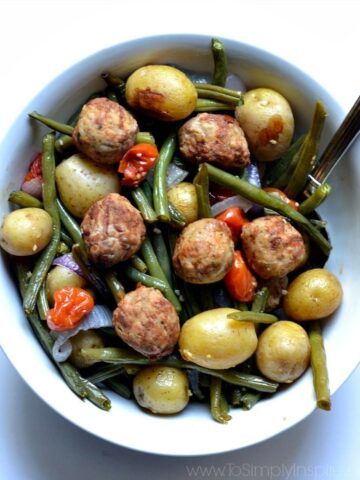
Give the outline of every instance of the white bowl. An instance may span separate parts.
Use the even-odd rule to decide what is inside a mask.
[[[90,403],[79,400],[68,388],[37,342],[23,313],[19,295],[10,275],[5,261],[2,257],[0,262],[2,325],[0,332],[0,344],[11,362],[28,385],[52,408],[68,420],[90,433],[119,445],[146,452],[170,455],[200,455],[224,452],[249,446],[278,434],[299,422],[312,412],[316,406],[310,369],[289,388],[258,404],[250,411],[232,410],[233,419],[225,426],[212,420],[206,406],[191,406],[178,416],[160,417],[144,413],[132,402],[110,394],[113,406],[110,412],[101,411]],[[28,119],[27,113],[34,110],[63,121],[93,92],[104,86],[99,74],[108,70],[124,75],[146,63],[173,63],[198,71],[212,71],[210,37],[197,35],[165,35],[129,41],[99,52],[72,66],[46,86],[25,108],[9,131],[1,147],[2,168],[0,172],[0,218],[9,211],[8,194],[18,188],[31,158],[39,149],[46,129]],[[360,165],[354,153],[345,159],[330,179],[334,192],[320,212],[329,222],[328,230],[334,247],[327,267],[340,277],[344,290],[344,300],[339,310],[327,323],[324,333],[332,394],[336,391],[356,367],[360,359],[358,344],[360,324],[356,316],[360,309],[357,282],[360,262],[354,248],[360,237],[360,216],[357,209],[360,204]],[[288,98],[294,110],[298,129],[303,130],[309,125],[316,99],[321,98],[329,113],[323,137],[323,144],[342,121],[344,113],[333,98],[319,85],[307,75],[292,65],[269,53],[234,40],[224,39],[229,61],[229,68],[243,79],[247,86],[268,86],[280,91]]]

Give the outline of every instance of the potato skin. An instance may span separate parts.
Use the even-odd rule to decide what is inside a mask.
[[[54,300],[53,295],[55,290],[67,287],[76,287],[83,288],[87,285],[85,279],[73,271],[68,268],[63,267],[59,265],[51,269],[48,274],[46,280],[46,291],[48,302],[53,305]]]
[[[244,105],[236,107],[235,116],[244,132],[248,142],[251,153],[255,156],[258,161],[269,162],[276,160],[287,150],[291,142],[294,131],[294,120],[292,111],[288,102],[280,93],[268,88],[257,88],[244,93]]]
[[[120,180],[115,170],[109,166],[96,164],[82,154],[76,154],[61,162],[55,169],[55,175],[57,188],[61,199],[67,209],[75,216],[79,218],[83,218],[88,209],[97,201],[101,199],[109,193],[116,193],[120,192]]]
[[[86,359],[81,353],[81,349],[86,348],[104,348],[105,344],[101,336],[94,330],[90,329],[85,331],[84,330],[80,331],[74,336],[69,339],[72,345],[72,352],[69,358],[70,362],[77,368],[85,368],[97,362],[95,361]]]
[[[341,283],[335,275],[326,269],[318,268],[304,271],[290,283],[287,294],[284,298],[283,304],[283,308],[286,315],[296,321],[317,320],[331,315],[339,306],[341,302],[343,294]]]
[[[185,220],[186,225],[193,222],[197,220],[198,216],[198,204],[195,186],[189,182],[181,182],[168,190],[167,195],[169,200],[183,216]]]
[[[247,359],[255,352],[257,345],[257,337],[254,325],[253,323],[228,319],[227,315],[236,311],[235,309],[227,308],[219,308],[207,311],[199,314],[186,321],[181,328],[179,340],[179,350],[181,355],[184,360],[192,362],[203,367],[214,369],[224,369],[233,367],[243,362]]]
[[[181,370],[176,368],[164,366],[150,366],[141,370],[135,377],[133,383],[133,390],[135,398],[138,404],[156,414],[172,414],[177,413],[184,409],[187,405],[189,400],[189,386],[186,374]]]
[[[283,320],[272,324],[263,331],[259,338],[256,354],[256,363],[261,373],[268,378],[279,383],[291,383],[301,375],[309,365],[310,357],[310,343],[306,332],[303,327],[291,321]]]
[[[28,256],[36,254],[47,246],[52,237],[53,228],[53,223],[49,214],[44,210],[40,208],[22,208],[9,213],[4,218],[0,233],[0,244],[3,249],[9,253],[16,256]]]
[[[183,72],[173,67],[164,65],[147,65],[134,71],[127,80],[125,94],[128,103],[133,109],[141,111],[148,115],[164,121],[174,121],[183,119],[190,115],[196,106],[197,94],[196,88]]]

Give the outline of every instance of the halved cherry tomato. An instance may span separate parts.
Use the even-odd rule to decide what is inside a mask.
[[[94,301],[92,296],[84,289],[76,287],[66,287],[56,290],[54,293],[54,299],[55,303],[54,308],[49,309],[47,316],[47,324],[51,330],[61,331],[73,328],[84,318],[84,316],[90,313],[94,306]]]
[[[145,144],[136,144],[127,151],[121,160],[117,171],[123,174],[122,183],[124,186],[134,187],[138,186],[145,178],[148,172],[156,163],[158,156],[158,151],[155,145],[143,143]]]
[[[299,204],[298,202],[287,197],[287,195],[281,190],[277,188],[273,187],[265,187],[264,190],[268,193],[276,195],[279,198],[284,202],[286,203],[291,207],[296,210],[298,210]]]
[[[31,163],[29,167],[29,169],[24,179],[24,182],[31,180],[34,178],[41,177],[42,179],[42,153],[40,152]]]
[[[22,183],[21,190],[34,196],[40,199],[42,198],[42,185],[43,181],[42,174],[42,155],[40,152],[31,163],[28,171]]]
[[[234,263],[224,278],[225,285],[231,297],[238,301],[245,302],[249,302],[254,299],[257,286],[257,282],[255,277],[247,266],[240,251],[236,249]]]
[[[239,240],[239,236],[241,232],[243,225],[249,222],[244,212],[241,208],[237,207],[232,207],[225,210],[220,214],[216,218],[223,221],[227,224],[230,229],[232,234],[232,238],[235,244]]]

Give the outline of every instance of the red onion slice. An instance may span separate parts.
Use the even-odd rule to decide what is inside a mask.
[[[80,276],[84,277],[83,273],[80,267],[75,261],[73,258],[71,253],[68,253],[61,256],[55,258],[52,264],[55,265],[64,267],[72,271]]]
[[[52,332],[53,336],[56,338],[52,349],[52,354],[55,361],[60,362],[66,361],[71,354],[72,350],[71,342],[68,340],[73,336],[77,334],[78,332],[86,330],[112,326],[112,311],[107,307],[103,305],[95,305],[93,309],[75,328],[60,332]]]
[[[36,177],[26,181],[21,185],[21,190],[39,199],[42,199],[42,180],[40,177]]]
[[[216,217],[226,209],[234,207],[238,207],[244,210],[246,213],[254,204],[240,195],[234,195],[236,196],[229,197],[223,200],[212,205],[211,210],[213,216]]]

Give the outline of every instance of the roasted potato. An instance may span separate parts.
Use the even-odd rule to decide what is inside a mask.
[[[61,199],[67,209],[76,217],[83,218],[87,210],[97,201],[103,198],[109,193],[118,193],[120,190],[120,180],[115,170],[110,166],[96,164],[82,154],[76,154],[61,162],[56,168],[55,175],[57,188]]]
[[[290,318],[297,321],[314,320],[323,318],[332,314],[339,306],[341,302],[343,293],[341,283],[334,274],[327,270],[322,268],[315,268],[302,273],[292,281],[288,288],[287,294],[284,298],[283,307],[285,314]]]
[[[226,315],[238,311],[230,308],[219,308],[203,312],[191,318],[184,323],[180,332],[179,343],[179,347],[180,353],[184,360],[189,361],[204,367],[214,369],[224,369],[233,367],[245,361],[255,352],[257,345],[257,337],[254,324],[250,322],[240,321],[229,319]]]
[[[53,295],[55,290],[67,287],[76,287],[83,288],[87,285],[85,279],[73,271],[67,268],[58,265],[51,269],[48,274],[46,280],[46,290],[48,302],[53,305],[54,300]]]
[[[244,105],[236,107],[235,116],[244,132],[248,142],[250,151],[258,161],[265,162],[273,161],[279,158],[288,148],[291,142],[294,131],[294,120],[292,111],[288,102],[280,93],[268,88],[257,88],[244,93]]]
[[[192,183],[188,182],[181,182],[169,189],[167,193],[168,199],[184,217],[186,224],[196,221],[198,217],[198,204],[196,191],[195,187]]]
[[[261,373],[268,378],[279,383],[291,383],[303,373],[309,364],[310,358],[310,343],[306,332],[304,328],[292,321],[283,320],[272,324],[263,331],[259,338],[258,345],[256,351],[256,363]]]
[[[77,368],[85,368],[97,362],[92,360],[86,359],[81,353],[81,349],[86,348],[104,348],[104,341],[100,335],[94,330],[83,330],[77,333],[77,334],[70,338],[70,340],[72,347],[72,352],[69,358],[70,362]]]
[[[177,413],[184,409],[188,403],[189,399],[189,389],[188,380],[185,372],[179,369],[165,366],[150,366],[141,370],[135,377],[133,383],[133,390],[135,398],[139,405],[147,409],[156,414],[172,414]]]
[[[148,65],[138,69],[131,74],[126,83],[126,89],[125,93],[126,99],[129,105],[136,110],[140,110],[146,114],[164,121],[174,121],[183,119],[190,115],[196,106],[197,92],[193,84],[183,72],[173,67],[165,65]]]
[[[0,232],[0,244],[3,249],[12,255],[21,256],[28,256],[36,254],[47,246],[52,237],[52,231],[53,224],[52,219],[46,211],[40,208],[21,208],[12,212],[5,216]]]

